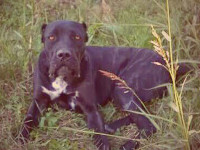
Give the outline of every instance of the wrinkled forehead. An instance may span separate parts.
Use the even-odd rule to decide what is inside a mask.
[[[47,25],[47,27],[45,31],[45,34],[50,34],[63,33],[67,33],[65,34],[69,33],[74,32],[72,33],[84,34],[86,33],[82,25],[82,24],[76,22],[70,21],[56,21],[54,22],[53,22]]]

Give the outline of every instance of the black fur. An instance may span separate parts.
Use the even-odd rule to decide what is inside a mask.
[[[88,46],[84,45],[87,40],[86,25],[71,21],[55,21],[55,22],[42,26],[42,41],[44,44],[44,48],[39,57],[39,59],[35,69],[34,78],[34,90],[33,101],[29,109],[23,126],[22,135],[23,137],[28,138],[29,134],[33,127],[38,125],[39,119],[41,112],[47,108],[51,104],[56,102],[67,109],[71,109],[70,102],[74,99],[70,94],[62,93],[57,99],[52,101],[48,95],[42,91],[42,86],[50,90],[53,90],[52,83],[59,74],[59,68],[66,67],[62,73],[65,77],[64,80],[69,84],[68,87],[67,92],[72,91],[71,93],[78,91],[79,95],[75,100],[76,107],[74,108],[81,110],[86,115],[87,119],[88,127],[95,130],[97,132],[107,132],[109,126],[113,132],[118,128],[124,125],[135,123],[139,129],[145,131],[140,134],[139,133],[138,138],[145,135],[149,136],[157,130],[152,123],[145,116],[133,113],[126,117],[105,126],[104,122],[98,110],[98,105],[105,105],[109,100],[113,99],[116,105],[123,110],[137,111],[141,112],[143,109],[140,99],[145,102],[157,97],[161,97],[166,89],[165,87],[153,88],[164,83],[171,82],[170,75],[163,67],[154,64],[151,62],[158,62],[165,65],[164,59],[152,50],[126,47],[108,47]],[[135,92],[137,96],[127,89],[120,87],[119,81],[113,80],[103,75],[99,70],[102,70],[113,73],[125,81]],[[106,136],[100,135],[95,135],[94,138],[96,142],[94,143],[102,150],[109,150],[110,146]],[[129,141],[120,148],[128,150],[138,147],[138,142]],[[181,66],[181,74],[184,74],[188,69]],[[54,39],[51,41],[48,37],[54,35]]]

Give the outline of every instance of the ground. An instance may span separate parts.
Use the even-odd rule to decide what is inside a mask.
[[[51,109],[41,118],[40,127],[34,130],[31,134],[31,139],[25,146],[20,146],[16,139],[25,115],[32,98],[32,77],[34,65],[42,48],[40,30],[43,23],[47,23],[55,20],[62,19],[72,20],[81,22],[84,21],[88,26],[88,30],[89,38],[88,45],[111,46],[126,46],[148,48],[153,49],[153,45],[149,42],[155,38],[151,33],[151,26],[152,24],[160,36],[163,30],[168,32],[166,12],[166,0],[109,0],[69,0],[17,0],[13,1],[9,0],[5,1],[0,0],[0,94],[0,150],[17,150],[21,149],[36,150],[79,150],[95,150],[92,140],[92,132],[87,129],[83,115],[63,110],[56,111]],[[200,103],[199,99],[200,95],[200,83],[199,72],[197,68],[200,56],[200,6],[198,0],[174,0],[169,2],[171,24],[173,53],[175,60],[177,57],[179,61],[186,61],[192,64],[196,68],[193,75],[188,77],[186,82],[183,87],[182,102],[185,121],[189,125],[188,129],[189,133],[191,149],[196,150],[200,147]],[[178,126],[177,113],[172,104],[173,98],[171,93],[162,99],[157,99],[147,104],[148,109],[154,115],[153,119],[158,125],[160,129],[156,134],[147,140],[142,140],[140,149],[144,150],[148,150],[152,149],[157,150],[182,150],[184,146],[181,127]],[[121,128],[115,135],[109,138],[112,146],[113,150],[118,149],[121,144],[125,142],[125,138],[133,138],[136,133],[137,129],[133,124],[129,126]],[[125,115],[111,103],[100,109],[107,123]],[[161,38],[166,49],[168,48],[165,38]],[[177,90],[181,92],[181,85]],[[169,87],[169,94],[173,90]]]

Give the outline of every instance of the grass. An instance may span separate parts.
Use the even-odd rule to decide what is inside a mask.
[[[31,141],[23,147],[19,146],[15,139],[22,123],[23,119],[31,100],[32,92],[32,76],[34,65],[42,48],[40,30],[42,23],[48,22],[59,19],[68,19],[78,21],[84,21],[89,25],[88,33],[90,37],[88,44],[101,46],[108,45],[153,48],[153,45],[149,42],[155,39],[151,32],[151,24],[156,29],[164,49],[170,49],[170,55],[174,61],[178,60],[189,61],[197,68],[197,63],[199,59],[200,53],[199,49],[200,45],[200,20],[199,15],[200,11],[200,7],[197,0],[179,0],[169,1],[170,16],[167,19],[166,1],[151,0],[147,1],[141,0],[124,0],[106,1],[107,5],[102,6],[100,2],[93,0],[58,0],[54,1],[48,0],[16,0],[14,1],[8,0],[6,1],[0,1],[0,31],[0,118],[0,150],[10,149],[11,150],[19,149],[58,150],[66,149],[73,150],[92,150],[96,149],[92,141],[91,135],[86,126],[83,115],[63,110],[55,111],[51,109],[41,118],[40,127],[34,130],[31,134]],[[188,142],[191,150],[197,150],[200,145],[200,109],[199,93],[200,81],[198,70],[196,68],[194,75],[188,77],[183,87],[168,87],[169,95],[160,100],[156,99],[147,105],[150,112],[152,112],[154,121],[157,123],[160,129],[154,136],[147,140],[143,140],[140,149],[145,150],[151,149],[160,150],[175,150],[190,149],[184,145]],[[110,141],[114,148],[112,149],[118,149],[121,144],[124,143],[124,139],[117,136],[128,138],[133,138],[136,128],[133,124],[117,131],[116,137],[110,137]],[[181,116],[184,120],[188,137],[183,136],[185,131],[176,124],[180,124],[177,114],[171,102],[175,103],[173,93],[175,91],[182,92],[181,99],[181,107],[182,112]],[[127,114],[122,113],[111,103],[100,109],[107,123]],[[171,31],[171,42],[169,46],[168,41],[162,36],[162,31],[166,32]],[[168,20],[171,21],[169,30]]]

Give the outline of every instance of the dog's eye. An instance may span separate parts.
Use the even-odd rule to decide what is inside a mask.
[[[54,41],[55,40],[55,36],[52,35],[48,37],[49,40]]]
[[[79,35],[75,35],[74,39],[75,37],[75,40],[81,40],[81,37]]]

